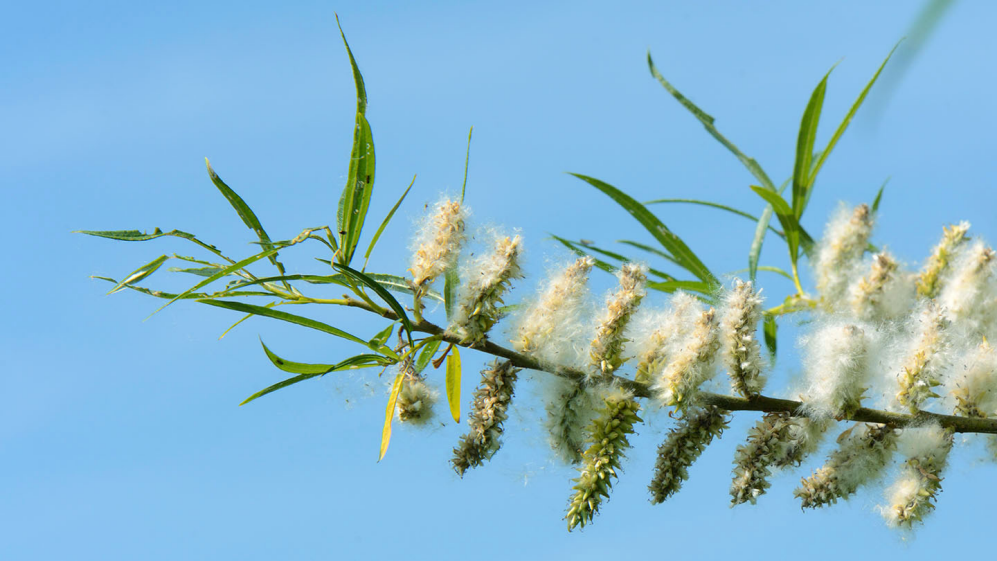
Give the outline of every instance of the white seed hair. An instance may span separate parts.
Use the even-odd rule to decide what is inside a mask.
[[[814,262],[815,275],[817,279],[817,289],[827,309],[835,309],[847,304],[847,289],[857,277],[861,275],[861,259],[871,237],[873,222],[871,211],[865,203],[851,209],[842,204],[827,225]]]

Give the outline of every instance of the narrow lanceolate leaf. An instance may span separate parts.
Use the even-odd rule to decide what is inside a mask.
[[[572,242],[570,241],[555,235],[551,235],[552,238],[565,246],[577,255],[581,257],[588,256],[593,258],[595,266],[601,270],[613,274],[617,271],[617,267],[596,258],[588,252],[582,249]]]
[[[854,103],[829,141],[826,147],[817,159],[810,174],[808,181],[808,194],[811,189],[821,168],[838,141],[844,133],[856,113],[861,106],[871,88],[878,78],[885,66],[896,50],[900,43],[898,42],[893,48],[884,60]],[[806,205],[806,199],[803,204]]]
[[[752,190],[770,204],[784,229],[792,263],[795,265],[799,256],[799,250],[801,246],[808,255],[811,251],[815,242],[800,225],[790,205],[777,193],[770,191],[758,186],[751,186]]]
[[[460,354],[457,346],[453,346],[446,360],[446,378],[445,382],[447,395],[450,411],[456,423],[460,422],[461,377],[462,372]]]
[[[813,92],[803,115],[798,135],[796,154],[794,166],[792,197],[792,207],[795,217],[799,220],[802,215],[809,197],[810,177],[814,144],[826,90],[826,86],[831,70],[829,70]]]
[[[473,125],[469,131],[466,156],[465,159],[465,165],[464,174],[461,192],[461,197],[460,202],[463,204],[465,197],[469,165],[469,156],[472,136],[473,134]]]
[[[343,32],[337,16],[337,22],[351,63],[357,94],[357,107],[355,128],[347,181],[340,199],[338,217],[340,238],[337,262],[346,265],[350,263],[358,243],[368,209],[374,182],[375,166],[375,157],[374,144],[370,126],[365,116],[367,98],[363,78]]]
[[[676,260],[670,255],[660,249],[649,246],[649,245],[629,240],[617,240],[617,243],[628,245],[656,255],[670,262],[677,264]]]
[[[398,317],[406,331],[411,339],[411,333],[414,328],[403,307],[388,291],[388,290],[368,275],[355,270],[345,265],[333,264],[336,269],[373,290],[381,299],[385,301]]]
[[[389,445],[391,436],[391,425],[395,410],[398,394],[402,387],[405,374],[400,371],[393,383],[386,409],[385,422],[383,427],[378,463],[384,457]]]
[[[370,339],[369,344],[370,346],[379,348],[384,345],[390,337],[394,330],[395,325],[394,321],[385,328]]]
[[[880,187],[876,195],[872,204],[871,210],[873,214],[876,214],[878,211],[884,190],[886,186],[890,181],[890,177],[887,177],[886,179]]]
[[[364,264],[361,270],[365,270],[370,256],[377,242],[383,231],[390,221],[402,202],[403,202],[413,185],[416,177],[414,176],[412,181],[386,216],[372,238],[364,257]]]
[[[268,394],[305,380],[322,376],[327,373],[383,365],[384,357],[376,355],[359,355],[345,360],[335,365],[313,365],[286,361],[275,355],[264,346],[267,354],[273,363],[283,370],[291,372],[297,372],[296,368],[306,371],[298,375],[268,387],[250,396],[238,405],[242,406]]]
[[[163,237],[176,237],[190,241],[206,249],[216,255],[230,262],[234,262],[226,257],[214,246],[201,241],[195,235],[175,229],[168,232],[164,232],[157,227],[152,234],[147,234],[137,230],[103,231],[90,231],[82,230],[71,232],[120,241],[125,241],[136,242],[147,241]]]
[[[648,53],[648,63],[651,73],[667,91],[700,121],[709,133],[713,137],[738,158],[748,171],[764,185],[774,191],[775,187],[760,165],[753,159],[747,156],[730,141],[720,133],[714,125],[714,118],[702,110],[677,90],[660,73],[653,63],[650,53]]]
[[[236,211],[246,226],[253,230],[257,235],[264,250],[271,250],[274,246],[257,217],[245,201],[220,178],[211,167],[209,160],[205,158],[206,166],[211,180]],[[276,253],[268,256],[271,263],[278,269],[279,273],[283,275],[285,271],[283,265],[277,260]]]
[[[586,251],[605,256],[623,263],[633,260],[620,254],[599,248],[587,241],[583,242],[577,242],[566,240],[557,236],[552,236],[558,241],[584,255]],[[649,268],[648,272],[666,281],[676,281],[675,277],[656,269]],[[666,256],[665,252],[656,252],[657,255]],[[678,264],[674,259],[668,259],[672,262]]]
[[[138,282],[146,278],[159,269],[162,264],[171,257],[163,255],[135,270],[114,286],[107,294],[112,294],[135,282]]]
[[[384,349],[372,348],[369,342],[337,328],[318,321],[293,314],[246,303],[220,300],[201,299],[197,302],[213,306],[232,310],[244,313],[248,313],[279,320],[299,325],[349,340],[378,352]]]
[[[425,343],[418,355],[415,362],[414,367],[416,374],[420,374],[430,363],[435,355],[441,344],[441,339],[432,339]]]
[[[683,203],[699,205],[719,209],[745,218],[757,223],[759,218],[748,213],[729,206],[711,202],[691,199],[667,198],[665,199],[658,199],[645,202],[644,205],[668,203]],[[784,237],[783,233],[774,228],[768,227],[772,232],[781,237]]]
[[[205,277],[209,277],[217,273],[222,267],[217,267],[211,266],[213,267],[187,268],[172,267],[167,270],[170,272],[176,272],[195,275],[196,276]]]
[[[235,263],[221,270],[178,295],[151,314],[154,315],[177,300],[185,297],[190,294],[207,285],[228,275],[246,267],[251,264],[259,260],[276,254],[279,248],[272,248]]]
[[[772,205],[768,204],[765,208],[762,213],[756,226],[755,232],[749,252],[749,277],[751,282],[755,282],[759,260],[765,237],[767,233],[773,213]],[[777,193],[781,195],[792,180],[791,176],[778,188]]]
[[[767,348],[774,363],[777,351],[777,324],[776,319],[773,315],[765,314],[763,322],[763,328],[764,340]]]
[[[444,274],[444,300],[446,317],[449,322],[457,306],[457,299],[460,281],[459,272],[455,263],[448,268]]]
[[[714,291],[712,287],[706,283],[699,281],[667,281],[663,282],[649,281],[646,284],[647,288],[667,293],[672,293],[678,290],[684,290],[699,293],[711,297]]]
[[[715,286],[719,286],[719,282],[716,278],[687,245],[642,204],[613,186],[597,179],[578,174],[571,174],[595,187],[610,197],[639,221],[645,228],[676,260],[680,265],[702,281]]]

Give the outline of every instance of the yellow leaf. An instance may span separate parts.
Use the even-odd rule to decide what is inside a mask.
[[[393,383],[386,410],[386,415],[383,429],[378,463],[385,456],[391,437],[391,425],[394,414],[398,394],[402,387],[404,377],[404,373],[400,372],[396,377]]]
[[[458,349],[455,345],[447,357],[446,370],[446,379],[445,383],[450,410],[454,419],[458,424],[460,421],[461,376],[461,361]]]

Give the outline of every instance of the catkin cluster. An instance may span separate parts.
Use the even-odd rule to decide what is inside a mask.
[[[586,282],[596,261],[585,255],[552,270],[535,294],[518,307],[508,338],[518,357],[486,366],[472,401],[467,431],[454,450],[453,467],[461,475],[497,454],[521,360],[561,376],[547,384],[546,425],[554,452],[579,468],[566,515],[569,529],[591,523],[618,477],[641,407],[631,390],[642,385],[657,404],[678,420],[660,445],[649,489],[652,503],[660,503],[679,491],[697,457],[727,428],[730,412],[711,404],[703,389],[721,368],[727,372],[730,392],[752,403],[760,401],[769,368],[758,337],[760,324],[784,313],[809,312],[801,343],[804,359],[802,375],[787,396],[803,400],[799,410],[767,413],[749,430],[746,441],[735,449],[730,505],[754,503],[767,492],[773,474],[798,467],[820,447],[832,424],[850,420],[870,404],[894,412],[931,411],[981,419],[997,417],[997,354],[986,340],[997,336],[997,255],[981,241],[969,239],[967,222],[947,227],[920,271],[911,271],[895,255],[870,245],[875,213],[866,205],[838,210],[812,254],[817,297],[802,292],[765,311],[760,289],[735,278],[728,289],[708,294],[673,293],[665,308],[645,308],[648,267],[627,261],[617,270],[616,285],[600,303],[592,299]],[[890,485],[881,512],[891,526],[910,527],[934,508],[953,438],[952,430],[935,425],[911,426],[861,423],[844,429],[823,464],[812,471],[793,492],[805,509],[831,505],[884,476],[898,449],[902,462],[899,476]],[[465,346],[482,347],[503,315],[503,298],[521,273],[522,240],[516,237],[498,237],[491,248],[462,264],[459,293],[445,334]],[[466,210],[461,204],[444,199],[423,223],[412,266],[415,310],[431,285],[457,262],[464,237]],[[420,423],[429,418],[437,394],[409,362],[397,402],[399,420]],[[997,437],[989,440],[997,458]]]

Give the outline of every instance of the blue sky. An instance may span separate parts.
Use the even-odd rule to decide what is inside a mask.
[[[900,554],[914,558],[987,553],[997,471],[973,445],[957,453],[936,512],[911,541],[887,529],[874,511],[879,489],[825,511],[801,513],[791,489],[823,456],[778,479],[756,507],[727,508],[730,458],[756,415],[743,412],[697,464],[682,494],[652,508],[644,490],[667,419],[657,416],[641,429],[624,474],[593,527],[568,535],[562,520],[574,471],[551,460],[542,433],[541,381],[523,380],[502,453],[460,481],[446,462],[462,428],[445,421],[424,432],[397,428],[387,459],[375,464],[387,390],[374,373],[307,382],[239,408],[241,399],[281,378],[258,346],[260,337],[278,353],[303,362],[330,362],[354,350],[338,341],[257,318],[217,340],[237,315],[181,302],[143,322],[159,303],[135,293],[104,294],[108,287],[89,275],[121,276],[162,253],[193,253],[177,239],[125,245],[69,233],[78,229],[180,228],[238,255],[253,253],[252,235],[209,183],[203,158],[251,204],[274,239],[288,239],[305,227],[334,223],[336,202],[346,176],[354,109],[353,83],[332,12],[338,12],[368,87],[378,166],[372,217],[378,221],[413,177],[417,185],[378,246],[370,270],[403,273],[414,219],[443,191],[459,191],[468,126],[475,126],[468,194],[476,224],[520,229],[529,249],[527,272],[513,299],[527,295],[548,261],[565,257],[547,234],[590,239],[610,248],[618,238],[644,238],[639,226],[598,192],[562,172],[571,171],[602,178],[640,199],[701,196],[759,213],[763,205],[747,187],[753,179],[647,74],[646,51],[676,86],[717,119],[719,128],[780,182],[791,170],[799,120],[811,90],[833,64],[823,115],[834,125],[918,12],[916,2],[584,2],[373,2],[214,3],[44,2],[8,6],[0,28],[0,181],[9,301],[0,329],[5,401],[0,409],[1,559],[526,558],[607,554],[772,557],[780,549],[813,559]],[[979,235],[996,240],[993,77],[993,4],[963,1],[954,7],[904,75],[887,75],[897,86],[888,100],[876,91],[825,166],[803,224],[816,233],[838,201],[867,202],[890,176],[875,240],[916,266],[946,223],[969,219]],[[657,206],[653,210],[718,273],[744,268],[753,225],[703,208]],[[775,380],[779,389],[796,373],[792,326],[786,325]],[[316,317],[371,335],[379,325],[361,315],[318,309]],[[323,272],[308,246],[288,251],[284,260],[293,270]],[[464,403],[485,357],[466,352]],[[762,286],[773,303],[791,291],[784,280],[765,276]],[[152,284],[175,290],[191,279],[159,273]],[[785,266],[782,250],[771,238],[762,262]]]

